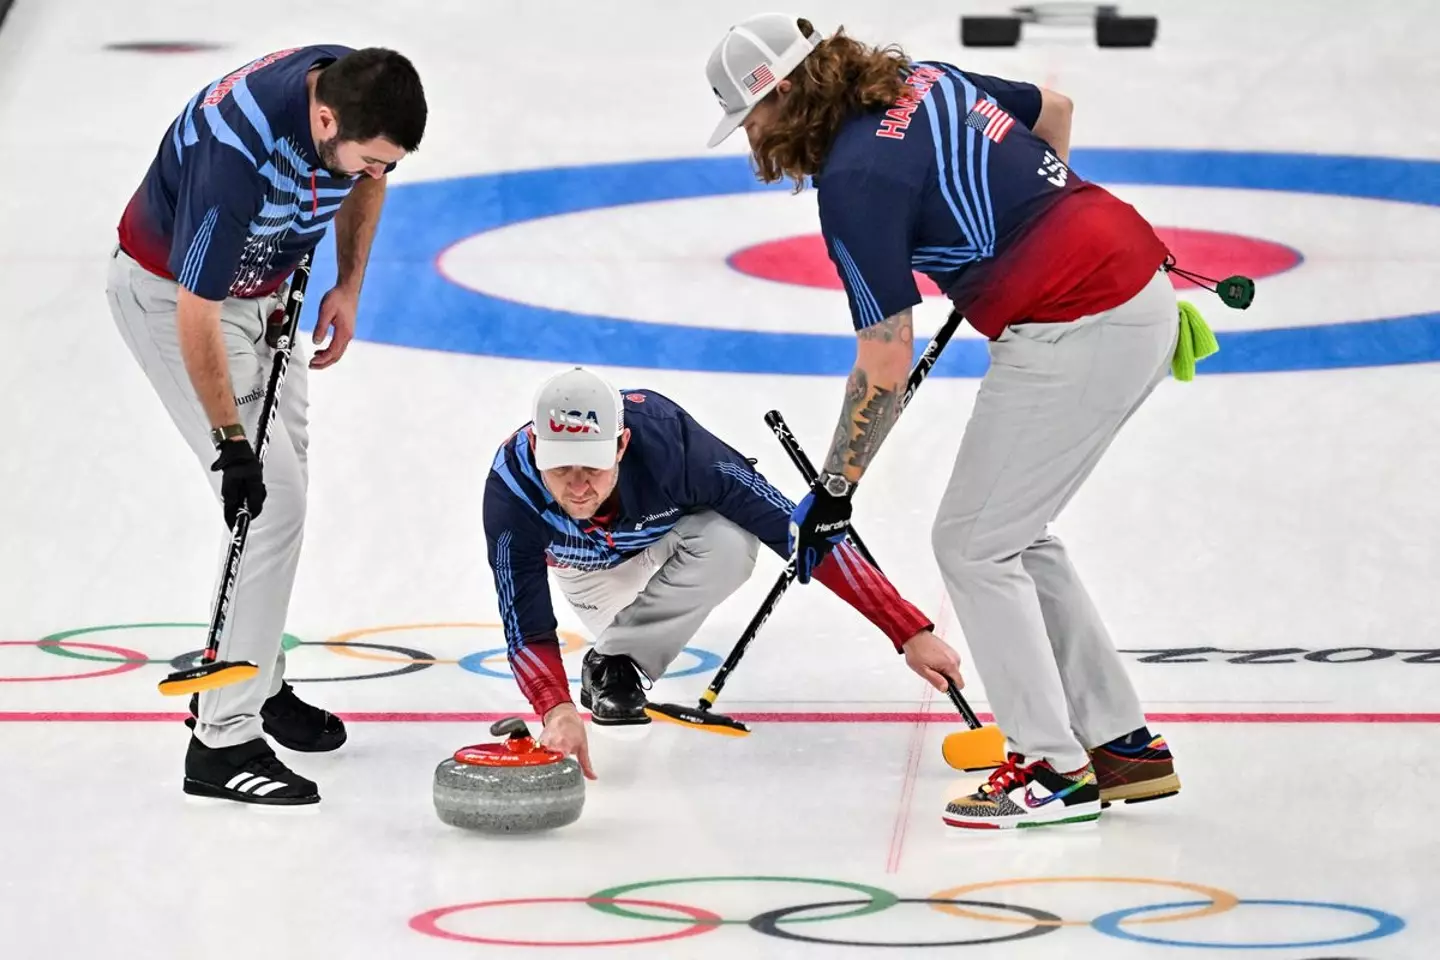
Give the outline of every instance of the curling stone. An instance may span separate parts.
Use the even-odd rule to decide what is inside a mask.
[[[465,829],[498,834],[537,832],[564,826],[577,820],[584,806],[584,777],[577,761],[536,743],[522,719],[513,717],[498,721],[489,729],[493,736],[508,736],[503,742],[466,746],[438,765],[434,777],[433,800],[439,818],[445,823]]]

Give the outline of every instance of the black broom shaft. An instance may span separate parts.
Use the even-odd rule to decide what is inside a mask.
[[[808,485],[818,476],[812,463],[778,410],[771,410],[764,418]],[[952,680],[947,677],[947,694],[954,706],[973,730],[982,725]],[[879,571],[881,567],[865,546],[854,527],[849,530],[849,539],[864,559]]]
[[[977,716],[965,700],[953,680],[947,677],[947,694],[959,713],[971,729],[979,729],[982,725]]]
[[[915,392],[933,367],[940,353],[948,343],[963,318],[959,311],[952,311],[944,324],[927,346],[909,375],[897,415],[908,405]],[[778,410],[771,410],[765,416],[765,420],[800,473],[807,486],[811,486],[818,476],[818,472]],[[878,569],[879,565],[852,526],[848,536],[857,550],[867,562]]]
[[[286,376],[311,267],[313,251],[305,255],[295,269],[288,292],[285,325],[278,342],[260,417],[256,453],[257,458],[263,465],[271,434],[271,427],[278,411],[279,394]],[[207,661],[213,661],[218,654],[218,646],[226,623],[241,560],[248,538],[250,515],[247,504],[237,518],[225,561],[220,589],[216,599],[203,657]]]
[[[708,709],[714,702],[731,673],[796,576],[796,561],[792,557],[789,562],[712,681],[699,700],[701,709]],[[910,373],[897,416],[904,410],[950,340],[963,318],[959,311],[951,311],[946,322],[931,340]]]
[[[807,486],[812,485],[819,474],[778,410],[771,410],[765,416],[765,420],[789,457],[800,472]],[[859,536],[857,531],[852,527],[849,532],[848,537],[856,549],[868,563],[879,569],[879,565]]]
[[[812,485],[819,473],[777,409],[766,413],[765,420],[800,473],[807,485]],[[971,729],[980,728],[980,722],[952,680],[947,678],[947,696]],[[928,349],[911,376],[902,405],[907,404],[914,391],[933,365],[940,349]],[[864,559],[878,570],[880,566],[863,542],[856,530],[851,526],[848,538]],[[958,314],[952,312],[950,320],[935,337],[942,349],[958,325]]]
[[[740,661],[749,646],[773,612],[781,598],[795,578],[797,565],[792,558],[773,586],[711,682],[706,691],[701,695],[700,709],[707,709],[714,703],[730,674]]]

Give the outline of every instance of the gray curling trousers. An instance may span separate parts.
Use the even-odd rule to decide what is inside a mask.
[[[220,660],[252,660],[261,671],[255,679],[200,694],[196,737],[212,749],[236,745],[263,736],[259,712],[264,701],[281,689],[285,660],[281,644],[289,602],[301,551],[306,506],[308,427],[308,365],[297,349],[289,366],[262,471],[268,494],[260,514],[251,525],[228,619],[219,647]],[[216,458],[207,416],[194,391],[181,355],[176,324],[178,284],[151,274],[118,248],[110,265],[107,290],[111,311],[122,338],[180,433],[195,454],[219,504],[222,475],[209,469]],[[228,300],[222,306],[221,323],[237,406],[252,446],[258,437],[258,423],[274,353],[263,339],[267,318],[285,304],[283,287],[274,297]],[[215,561],[217,586],[228,534],[218,505],[213,527],[204,532],[221,543]]]
[[[1070,323],[1014,325],[989,345],[991,366],[983,379],[932,532],[934,553],[993,712],[1013,751],[1049,761],[1059,771],[1073,771],[1088,764],[1087,750],[1145,725],[1139,698],[1102,620],[1060,541],[1046,530],[1084,482],[1123,426],[1167,375],[1179,330],[1177,300],[1168,277],[1161,271],[1136,297],[1114,309]]]
[[[553,568],[561,590],[589,632],[595,637],[595,650],[601,654],[630,656],[651,681],[661,678],[713,610],[749,579],[756,561],[760,541],[743,528],[716,513],[705,511],[683,516],[665,536],[645,550],[613,568],[587,571],[565,568]]]

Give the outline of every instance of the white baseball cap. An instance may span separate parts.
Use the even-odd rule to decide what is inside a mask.
[[[754,16],[731,28],[712,53],[707,68],[707,78],[724,111],[724,115],[710,138],[708,146],[717,146],[741,125],[754,107],[807,58],[823,38],[817,30],[810,38],[802,33],[796,16],[779,13],[768,13]]]
[[[620,393],[600,376],[580,366],[548,378],[536,394],[533,430],[536,440],[534,454],[536,467],[542,471],[571,465],[602,469],[614,466],[617,460],[618,440],[624,428],[624,408]]]

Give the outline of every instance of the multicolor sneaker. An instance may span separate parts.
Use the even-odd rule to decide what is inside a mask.
[[[1175,772],[1172,755],[1163,737],[1151,734],[1146,727],[1089,751],[1091,760],[1097,776],[1102,806],[1108,807],[1111,802],[1137,803],[1175,795],[1180,790],[1180,781]]]
[[[1100,797],[1094,768],[1089,765],[1068,773],[1057,772],[1045,759],[1026,763],[1021,754],[1011,753],[1006,760],[975,793],[950,801],[943,815],[945,823],[954,827],[987,829],[1026,828],[1097,820],[1101,814]]]

